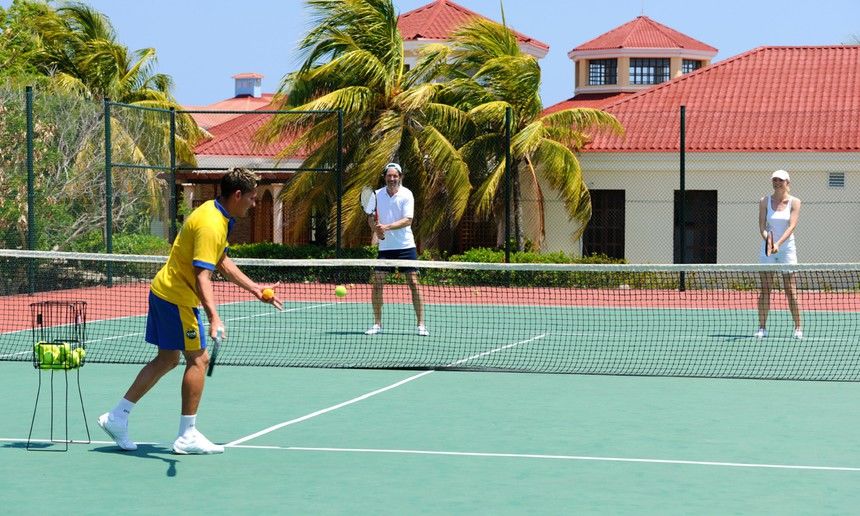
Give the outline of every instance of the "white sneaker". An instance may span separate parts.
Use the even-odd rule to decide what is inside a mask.
[[[173,449],[174,453],[183,455],[190,454],[219,454],[224,452],[224,446],[215,444],[208,440],[204,435],[195,428],[187,431],[185,435],[178,437],[173,444]]]
[[[768,333],[766,329],[762,328],[759,328],[754,335],[754,337],[759,338],[759,339],[767,337]]]
[[[801,329],[795,329],[793,334],[794,338],[799,340],[802,339],[803,339],[803,333]]]
[[[115,419],[110,416],[110,413],[105,413],[98,417],[98,424],[114,441],[122,450],[129,451],[133,451],[137,449],[136,443],[131,440],[128,434],[128,421]]]
[[[429,332],[423,324],[417,326],[417,335],[422,336],[429,336]]]
[[[381,325],[375,323],[372,327],[365,332],[365,335],[375,335],[382,332],[383,331]]]

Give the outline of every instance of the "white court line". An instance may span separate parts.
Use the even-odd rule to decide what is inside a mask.
[[[616,462],[662,464],[691,465],[726,467],[783,469],[860,472],[860,467],[819,466],[811,465],[798,465],[704,461],[665,459],[636,458],[590,456],[535,454],[505,453],[437,451],[433,450],[385,449],[297,447],[258,447],[265,449],[280,449],[288,451],[304,451],[350,453],[402,454],[421,455],[456,456],[556,460]],[[239,448],[256,448],[251,446],[239,446]]]
[[[363,400],[394,388],[432,373],[434,370],[428,370],[390,385],[364,394],[352,399],[314,412],[267,428],[257,432],[227,443],[226,446],[234,446],[290,425],[304,421],[323,414],[327,413]]]
[[[667,459],[612,457],[547,454],[504,453],[486,452],[462,452],[431,450],[393,449],[314,447],[259,445],[233,445],[228,443],[225,446],[237,449],[341,453],[359,453],[394,454],[469,457],[526,459],[582,461],[617,462],[657,464],[667,464],[724,467],[802,470],[860,472],[860,467],[801,465],[727,462],[717,461],[702,461]],[[15,438],[0,438],[0,442],[15,442],[26,443],[27,439]],[[64,443],[64,441],[52,441],[48,439],[31,439],[30,443]],[[115,445],[113,441],[92,440],[89,444],[104,445]],[[148,442],[137,442],[138,445],[168,446],[168,443]],[[70,444],[88,444],[80,441],[71,441]]]
[[[364,394],[349,400],[340,403],[270,427],[227,443],[226,446],[234,446],[269,433],[284,427],[307,420],[312,418],[341,408],[355,403],[395,388],[412,381],[437,371],[434,369],[417,374],[387,386]],[[471,360],[522,344],[528,343],[543,338],[547,334],[542,334],[535,337],[525,340],[509,344],[463,359],[448,364],[446,367],[456,366],[466,361]]]

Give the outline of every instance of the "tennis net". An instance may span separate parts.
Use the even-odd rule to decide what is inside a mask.
[[[221,278],[215,278],[216,299],[229,335],[219,354],[219,365],[440,369],[564,373],[860,381],[860,264],[800,264],[788,271],[777,266],[743,265],[574,265],[355,260],[268,260],[236,259],[243,271],[258,282],[280,282],[276,293],[286,304],[281,312]],[[31,361],[34,339],[29,304],[44,301],[84,301],[87,305],[87,362],[144,363],[155,355],[155,347],[144,342],[149,281],[163,264],[165,257],[38,252],[0,250],[0,360]],[[379,265],[417,266],[428,336],[417,336],[413,296],[403,273],[388,274],[383,290],[383,333],[371,336],[363,334],[373,323],[371,278]],[[757,339],[759,294],[763,278],[773,278],[766,338]],[[801,311],[803,339],[793,339],[794,323],[784,291],[788,277],[796,284],[796,298]],[[335,285],[345,285],[347,296],[335,297]]]

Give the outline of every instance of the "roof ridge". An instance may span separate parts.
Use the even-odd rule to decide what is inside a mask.
[[[725,66],[747,56],[764,50],[768,48],[767,46],[759,46],[726,59],[699,69],[693,72],[681,75],[670,80],[638,92],[603,107],[602,109],[607,110],[625,103],[639,98],[657,92],[674,84],[694,78]]]
[[[677,35],[682,34],[678,31],[662,24],[646,16],[642,15],[641,18],[650,23],[654,29],[655,29],[677,46],[684,49],[682,42],[678,41]],[[688,35],[684,37],[690,38]]]

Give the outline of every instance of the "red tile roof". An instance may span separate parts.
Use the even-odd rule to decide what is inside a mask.
[[[400,15],[398,19],[398,26],[404,41],[419,40],[447,40],[455,29],[475,18],[486,18],[450,0],[435,0],[430,3]],[[513,30],[519,42],[529,44],[547,51],[550,45]]]
[[[625,127],[627,133],[625,138],[597,134],[586,150],[597,151],[677,151],[679,147],[679,106],[686,105],[687,149],[691,151],[732,151],[736,152],[813,151],[860,152],[860,125],[856,122],[860,107],[860,45],[854,46],[760,47],[622,99],[602,108],[617,117]]]
[[[572,98],[558,103],[545,109],[542,114],[545,115],[565,109],[580,108],[594,108],[601,109],[605,106],[612,104],[623,98],[633,95],[635,93],[629,92],[610,92],[605,93],[593,93],[579,94]]]
[[[232,76],[232,78],[237,79],[251,79],[249,78],[257,79],[261,79],[265,77],[261,74],[257,73],[241,73],[236,75]]]
[[[254,137],[262,125],[271,119],[271,115],[250,113],[238,116],[210,130],[213,138],[199,143],[195,148],[195,155],[241,156],[274,157],[291,142],[292,136],[283,137],[278,141],[264,145],[257,144]],[[297,153],[292,157],[301,158],[305,157],[303,153]]]
[[[633,20],[599,36],[573,49],[572,51],[635,48],[683,49],[717,53],[717,49],[657,22],[645,16],[639,16]]]
[[[185,106],[185,110],[226,111],[251,111],[263,109],[268,109],[272,101],[274,94],[267,93],[258,98],[249,96],[235,97],[204,106]],[[209,131],[216,130],[217,126],[242,115],[238,113],[192,113],[191,115],[200,127]]]

